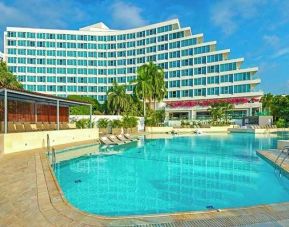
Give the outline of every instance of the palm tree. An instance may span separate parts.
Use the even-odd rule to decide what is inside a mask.
[[[113,87],[109,90],[107,94],[108,96],[107,102],[108,108],[112,110],[112,112],[118,114],[118,115],[122,112],[127,111],[131,103],[131,96],[127,94],[126,93],[126,85],[119,85],[115,82],[113,82]]]
[[[152,89],[153,91],[152,84],[152,78],[150,73],[150,69],[148,66],[148,64],[145,64],[138,68],[137,73],[137,79],[134,81],[135,85],[134,91],[137,97],[143,100],[143,112],[144,118],[146,115],[146,100],[151,100],[152,96]]]
[[[164,78],[164,72],[162,68],[152,62],[151,61],[148,65],[149,71],[152,78],[152,98],[154,102],[154,110],[156,110],[156,101],[160,102],[161,101],[163,100],[166,94],[166,90]]]
[[[228,119],[229,113],[234,107],[231,103],[225,102],[221,105],[222,107],[224,112],[225,122],[228,123]]]
[[[274,95],[270,93],[268,93],[264,95],[261,99],[263,111],[265,111],[269,113],[267,114],[271,114],[273,103]]]

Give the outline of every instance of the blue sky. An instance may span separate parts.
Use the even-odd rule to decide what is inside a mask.
[[[132,28],[173,18],[179,18],[182,26],[190,26],[193,33],[204,33],[206,41],[217,40],[217,49],[231,49],[231,57],[245,57],[244,67],[259,66],[258,74],[262,80],[261,89],[266,92],[272,92],[278,94],[289,93],[289,0],[166,0],[137,0],[133,1],[115,0],[6,0],[0,0],[0,27],[2,35],[7,26],[16,26],[46,28],[75,29],[101,21],[111,28],[118,29]],[[3,35],[0,36],[1,50],[3,49]]]

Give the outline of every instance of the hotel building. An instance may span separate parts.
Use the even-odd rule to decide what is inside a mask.
[[[235,109],[234,114],[236,118],[245,115],[249,115],[259,110],[260,106],[259,99],[263,95],[256,87],[261,81],[255,74],[259,68],[241,68],[244,58],[229,59],[230,49],[218,50],[216,41],[205,41],[203,34],[193,34],[190,27],[181,27],[177,18],[164,22],[127,30],[112,30],[102,23],[99,23],[76,30],[64,30],[8,27],[4,34],[4,58],[7,62],[10,69],[18,78],[27,90],[56,95],[64,97],[71,94],[91,96],[102,102],[106,99],[106,93],[114,81],[123,84],[129,84],[126,92],[131,93],[134,87],[128,83],[136,78],[136,72],[137,68],[147,62],[152,61],[164,68],[166,84],[168,92],[165,101],[167,111],[171,119],[178,118],[200,118],[208,116],[207,107],[217,100],[225,100],[234,103]]]

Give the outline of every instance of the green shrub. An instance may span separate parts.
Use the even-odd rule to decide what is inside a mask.
[[[285,119],[281,118],[279,118],[276,123],[277,128],[285,128],[286,127],[286,123]]]
[[[111,127],[114,128],[121,128],[122,126],[122,121],[117,119],[113,120],[111,122]]]
[[[155,111],[152,111],[148,113],[148,115],[145,120],[145,124],[146,126],[150,126],[154,127],[155,126],[159,126],[159,125],[164,123],[165,117],[165,111],[163,110],[159,110]]]
[[[98,128],[107,128],[109,124],[109,120],[105,118],[102,118],[98,120],[97,124]]]
[[[90,126],[90,120],[88,119],[81,119],[75,122],[76,124],[76,128],[81,129],[85,128],[89,128]],[[92,123],[92,128],[94,124],[95,123]]]
[[[130,116],[124,116],[122,120],[122,126],[125,128],[132,128],[136,127],[138,123],[138,119],[136,117]]]

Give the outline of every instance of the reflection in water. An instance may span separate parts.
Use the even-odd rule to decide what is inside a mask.
[[[225,136],[209,135],[186,137],[177,137],[162,139],[148,139],[132,144],[113,148],[120,151],[117,155],[97,155],[87,156],[59,163],[56,168],[56,175],[67,199],[75,206],[88,212],[113,216],[120,215],[146,214],[194,210],[204,210],[209,206],[220,208],[238,207],[277,202],[288,201],[289,197],[288,189],[289,183],[286,178],[280,178],[274,171],[272,167],[256,155],[256,149],[275,148],[278,137],[257,137],[245,134],[230,134]],[[288,138],[288,134],[283,134],[282,138]],[[74,180],[82,180],[76,184]]]

